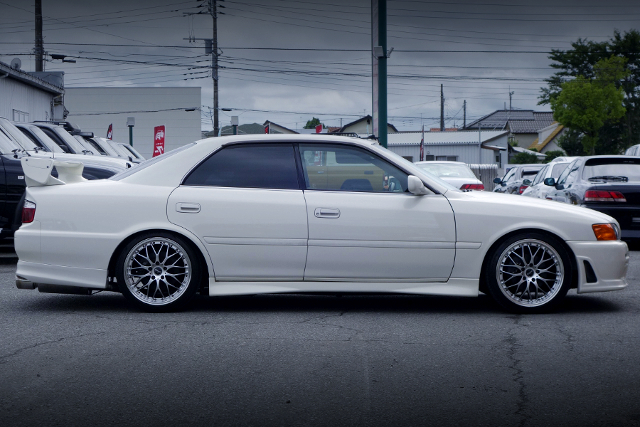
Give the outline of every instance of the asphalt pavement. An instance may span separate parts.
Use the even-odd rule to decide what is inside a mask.
[[[488,297],[464,298],[387,295],[280,295],[208,298],[199,296],[186,312],[153,315],[134,311],[120,294],[102,293],[91,296],[56,295],[16,289],[14,282],[15,264],[0,264],[0,426],[298,426],[640,426],[640,252],[632,252],[628,288],[622,291],[587,295],[569,294],[558,312],[542,315],[512,315],[501,311]]]

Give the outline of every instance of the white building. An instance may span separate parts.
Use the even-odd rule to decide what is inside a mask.
[[[12,121],[21,122],[60,120],[64,120],[64,98],[63,73],[57,72],[28,73],[20,70],[18,65],[15,69],[8,64],[0,62],[0,116]]]
[[[84,131],[94,132],[96,136],[105,137],[110,124],[113,124],[113,140],[129,144],[129,130],[126,119],[131,116],[136,120],[133,129],[133,146],[146,158],[152,158],[154,142],[154,126],[165,125],[165,152],[201,139],[201,116],[199,107],[201,103],[201,89],[197,87],[84,87],[80,88],[66,88],[65,105],[69,112],[67,120],[77,125]]]
[[[424,132],[424,148],[425,160],[435,160],[458,161],[470,164],[496,164],[499,169],[503,169],[507,162],[508,131],[501,130],[499,131],[466,131]],[[420,144],[422,137],[422,132],[401,132],[388,135],[388,148],[392,151],[413,162],[420,161]]]

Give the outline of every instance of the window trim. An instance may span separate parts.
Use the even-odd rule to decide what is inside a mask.
[[[279,191],[299,191],[304,189],[304,186],[301,182],[301,177],[298,162],[296,158],[296,143],[283,141],[265,142],[251,142],[247,142],[223,144],[205,157],[191,168],[182,179],[180,183],[181,186],[208,188],[225,188],[248,189]],[[257,187],[236,187],[208,185],[189,185],[184,183],[191,175],[199,167],[213,156],[227,148],[241,147],[245,147],[247,146],[289,146],[293,148],[294,161],[296,166],[296,175],[298,186],[298,188],[279,188]]]
[[[233,141],[223,144],[216,148],[200,161],[195,164],[192,168],[188,170],[180,181],[180,185],[184,185],[184,181],[198,166],[216,153],[225,148],[238,145],[258,145],[262,144],[269,145],[292,144],[299,154],[299,144],[312,144],[315,142],[307,141],[284,141],[280,140],[270,141],[266,141],[257,139],[239,142]],[[403,167],[392,160],[381,156],[376,152],[368,147],[355,143],[344,141],[329,141],[323,138],[319,144],[332,144],[360,148],[391,164],[408,175],[414,175]],[[299,186],[302,191],[307,190],[304,178],[304,172],[300,169]],[[441,195],[442,193],[423,181],[422,181],[426,188],[435,195]],[[295,163],[301,167],[301,159],[297,159]],[[312,191],[335,191],[333,190],[322,190],[308,189]],[[226,188],[244,188],[242,187],[223,187]],[[277,189],[268,189],[272,191]],[[378,194],[386,194],[384,193],[375,193]]]

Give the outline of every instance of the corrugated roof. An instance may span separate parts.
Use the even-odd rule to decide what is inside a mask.
[[[479,136],[477,131],[459,131],[455,132],[424,132],[425,145],[467,145],[478,144]],[[388,134],[388,145],[419,145],[422,138],[422,132],[403,132],[399,133]],[[505,131],[480,131],[480,137],[483,143],[492,140],[509,132]]]
[[[465,129],[476,129],[480,127],[484,129],[504,129],[508,126],[511,132],[515,134],[522,133],[536,133],[541,129],[550,125],[553,123],[553,112],[536,112],[532,110],[498,110],[477,120],[467,125]]]
[[[10,65],[2,62],[0,62],[0,72],[5,73],[12,78],[20,81],[24,83],[38,88],[58,95],[65,93],[64,88],[50,83],[28,73],[20,70],[16,70],[10,67]]]

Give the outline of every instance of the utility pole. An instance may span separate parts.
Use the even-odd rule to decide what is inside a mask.
[[[509,109],[511,112],[512,108],[512,96],[514,93],[515,92],[510,90],[510,85],[509,87]]]
[[[44,72],[44,58],[43,35],[42,5],[42,0],[35,0],[35,16],[36,20],[35,25],[35,57],[36,72]]]
[[[464,100],[463,105],[463,129],[466,128],[466,108],[467,104],[466,100]]]
[[[444,131],[445,130],[444,117],[444,101],[443,88],[443,84],[441,84],[441,106],[440,125],[440,131]]]
[[[387,21],[386,0],[371,0],[372,52],[372,128],[374,136],[376,136],[381,146],[387,148],[387,125],[388,121],[387,110],[387,59],[391,53],[387,51],[387,30],[386,32]]]
[[[225,14],[222,12],[218,12],[217,7],[223,8],[225,7],[216,3],[223,0],[208,0],[208,13],[212,16],[213,22],[213,34],[211,39],[195,38],[190,37],[184,40],[194,41],[197,40],[205,40],[205,54],[211,53],[212,56],[211,61],[213,88],[213,130],[214,136],[218,136],[220,130],[219,123],[218,91],[219,75],[218,51],[217,30],[217,18],[218,14]],[[199,12],[197,13],[184,13],[185,16],[201,14],[204,12]]]
[[[209,11],[213,19],[213,29],[212,52],[212,67],[213,87],[214,95],[213,93],[214,121],[214,133],[217,137],[219,133],[218,101],[218,52],[217,29],[217,0],[209,0]]]

